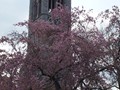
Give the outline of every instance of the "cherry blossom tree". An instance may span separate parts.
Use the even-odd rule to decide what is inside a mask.
[[[100,14],[95,18],[90,15],[90,11],[86,11],[84,8],[80,9],[75,7],[71,13],[64,7],[59,8],[55,8],[51,13],[49,21],[38,20],[33,22],[31,21],[19,23],[16,25],[21,26],[26,26],[29,30],[28,35],[24,32],[20,34],[16,32],[14,32],[8,36],[5,36],[0,39],[0,44],[7,44],[11,47],[11,51],[9,52],[5,50],[0,49],[0,84],[1,90],[59,90],[110,90],[114,87],[120,88],[120,74],[119,63],[120,55],[119,37],[120,29],[119,16],[120,14],[118,6],[113,6],[112,10],[106,10]],[[100,22],[99,19],[101,20],[101,24],[106,25],[102,30],[96,25]]]

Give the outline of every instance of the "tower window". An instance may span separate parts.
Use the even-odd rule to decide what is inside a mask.
[[[48,10],[50,11],[61,4],[63,5],[63,0],[49,0],[49,5]]]
[[[34,0],[33,7],[33,19],[34,21],[37,15],[37,5],[36,0]]]
[[[41,11],[41,0],[34,0],[33,9],[33,18],[34,20],[38,18],[39,18]]]
[[[63,0],[57,0],[57,2],[63,5]]]
[[[37,14],[36,18],[39,18],[41,11],[41,0],[37,0]]]
[[[49,11],[55,8],[55,0],[49,0],[49,8],[48,6]]]

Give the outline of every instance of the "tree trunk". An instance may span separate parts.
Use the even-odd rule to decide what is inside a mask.
[[[120,90],[120,70],[117,69],[117,75],[118,87]]]
[[[59,82],[55,79],[54,81],[55,85],[55,89],[57,90],[61,90],[61,88]]]

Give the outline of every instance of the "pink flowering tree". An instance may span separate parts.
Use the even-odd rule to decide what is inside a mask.
[[[112,10],[107,10],[101,13],[95,18],[90,15],[88,10],[88,12],[82,8],[81,10],[78,8],[73,9],[71,14],[67,9],[63,7],[54,9],[51,13],[50,21],[37,20],[33,22],[32,21],[16,24],[19,26],[25,26],[29,28],[28,36],[25,32],[21,34],[14,32],[9,37],[5,36],[0,39],[0,44],[8,44],[11,48],[11,53],[1,49],[0,52],[0,74],[1,72],[0,79],[0,87],[4,90],[62,90],[94,90],[92,89],[99,90],[105,90],[110,89],[114,87],[120,88],[120,79],[119,72],[120,74],[119,63],[119,52],[120,54],[119,47],[119,34],[120,30],[119,19],[119,10],[115,5]],[[97,27],[98,22],[99,18],[106,26],[102,30]],[[106,25],[106,21],[109,22]]]

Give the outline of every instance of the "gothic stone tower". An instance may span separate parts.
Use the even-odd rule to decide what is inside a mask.
[[[50,19],[48,18],[49,16],[50,11],[57,7],[57,5],[62,4],[64,6],[66,6],[70,11],[71,9],[71,0],[30,0],[30,7],[29,16],[29,20],[33,22],[37,20],[40,20],[41,19],[46,21]],[[33,35],[29,27],[29,35],[30,41],[31,39],[34,44],[37,43],[35,42],[40,43],[38,42],[36,42],[40,40],[40,42],[43,41],[45,40],[42,38],[38,38],[37,35]],[[30,45],[28,43],[28,53],[32,53],[31,50],[32,49]],[[44,55],[46,56],[49,52],[45,51],[47,52],[41,52],[43,53],[39,55],[45,56]],[[44,89],[46,90],[55,90],[53,86],[51,89],[50,88],[48,89]],[[44,44],[44,47],[46,43],[42,43],[43,46]],[[40,44],[38,44],[40,45],[42,45]]]
[[[48,18],[49,12],[57,6],[57,3],[61,3],[63,6],[67,6],[70,10],[71,8],[71,0],[30,0],[30,6],[29,19],[35,21],[33,20],[42,19],[47,20]]]
[[[41,20],[40,19],[47,21],[49,20],[50,12],[51,11],[55,8],[58,7],[56,6],[62,4],[64,6],[68,8],[68,10],[71,10],[71,0],[30,0],[29,15],[29,20],[33,22],[37,20]],[[37,41],[39,41],[37,37],[36,36],[38,35],[33,35],[33,34],[30,29],[29,27],[29,34],[28,34],[30,39],[31,39],[33,43],[37,42],[38,43]],[[31,45],[28,45],[28,49],[29,47]]]
[[[43,20],[48,21],[49,20],[50,12],[55,8],[59,6],[60,4],[68,8],[68,10],[72,11],[71,10],[71,0],[30,0],[29,15],[29,20],[33,22],[39,20]],[[35,36],[31,31],[29,27],[29,34],[28,35],[32,43],[36,44],[37,42],[37,46],[39,44],[40,45],[39,41],[42,42],[44,42],[44,38],[38,38],[36,34]],[[28,52],[32,52],[29,50],[29,47],[31,50],[31,46],[28,44]]]

